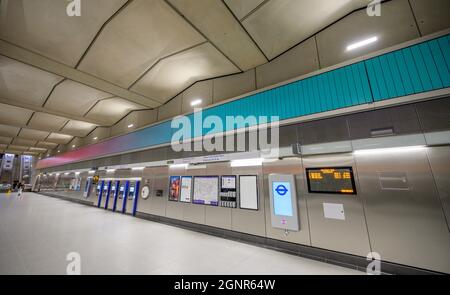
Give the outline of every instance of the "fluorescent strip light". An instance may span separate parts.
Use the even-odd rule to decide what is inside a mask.
[[[143,170],[146,168],[144,167],[133,167],[130,169],[135,170]]]
[[[67,172],[65,173],[63,174],[65,175],[69,175],[71,173]]]
[[[134,127],[134,124],[130,124],[126,127],[130,128]]]
[[[107,173],[111,173],[116,171],[116,169],[107,169],[106,171]]]
[[[95,170],[92,170],[88,171],[89,174],[91,174],[95,173]]]
[[[373,155],[384,154],[401,153],[419,151],[425,149],[425,146],[409,146],[405,147],[401,147],[385,148],[373,149],[361,150],[357,150],[353,152],[356,155]]]
[[[195,100],[191,101],[190,105],[192,106],[196,106],[201,104],[202,102],[202,100],[200,99]]]
[[[257,166],[261,166],[264,160],[263,158],[258,158],[254,159],[249,159],[235,160],[231,161],[231,167],[240,167]]]
[[[79,172],[75,172],[75,175],[79,175],[81,173]]]
[[[373,43],[378,41],[378,37],[372,37],[367,39],[366,39],[352,44],[347,46],[347,51],[351,51],[361,47],[366,46]]]
[[[93,140],[97,140],[98,138],[99,137],[94,137]]]
[[[190,164],[173,164],[168,167],[171,169],[183,169],[181,168],[187,169],[189,165]]]

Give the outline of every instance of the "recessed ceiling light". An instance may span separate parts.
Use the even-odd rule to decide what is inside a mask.
[[[202,102],[202,100],[201,99],[197,99],[190,102],[191,106],[196,106],[201,104]]]
[[[58,150],[58,153],[60,153],[60,150]]]
[[[366,46],[375,42],[378,41],[378,37],[375,36],[355,43],[351,44],[347,46],[347,51],[355,50],[356,49],[361,47]]]
[[[72,145],[72,148],[75,148],[76,146],[77,145]]]
[[[93,140],[97,140],[98,138],[99,137],[94,137]]]
[[[130,128],[134,127],[134,124],[130,124],[129,123],[128,128]]]

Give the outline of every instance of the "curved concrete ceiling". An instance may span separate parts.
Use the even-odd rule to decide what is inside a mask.
[[[85,137],[98,127],[111,127],[131,112],[153,109],[165,103],[197,81],[238,73],[262,65],[353,10],[368,4],[369,0],[140,0],[97,0],[81,1],[81,16],[68,16],[66,12],[68,1],[40,0],[0,1],[0,110],[0,152],[13,151],[20,153],[43,153],[67,143],[75,137]]]

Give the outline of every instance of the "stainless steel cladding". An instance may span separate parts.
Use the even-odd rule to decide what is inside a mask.
[[[371,251],[364,212],[364,208],[362,203],[360,194],[352,195],[343,194],[343,195],[324,193],[309,193],[307,186],[306,173],[302,170],[303,182],[301,194],[305,195],[307,200],[312,246],[348,253],[361,256],[365,256]],[[307,156],[303,158],[303,164],[305,168],[342,167],[351,167],[356,168],[352,153],[344,153],[342,154]],[[328,208],[332,210],[333,206],[336,208],[342,208],[341,216],[326,215]],[[360,191],[358,184],[358,178],[355,177],[357,191]]]
[[[372,250],[379,253],[384,260],[445,272],[450,272],[450,237],[441,202],[432,174],[427,155],[427,149],[433,157],[439,157],[439,152],[433,150],[436,148],[410,148],[412,149],[378,151],[375,155],[371,153],[357,153],[355,157],[360,187],[360,193],[364,206]],[[445,181],[439,180],[448,186],[449,178]],[[449,167],[447,165],[447,176]]]
[[[283,150],[283,158],[263,162],[263,166],[243,167],[231,167],[230,162],[208,163],[187,167],[150,167],[138,172],[118,170],[106,176],[112,179],[142,177],[141,184],[149,188],[149,198],[139,197],[137,211],[144,213],[183,221],[196,226],[200,224],[214,232],[218,228],[228,230],[237,237],[247,234],[257,242],[263,238],[284,245],[302,245],[355,255],[364,258],[371,252],[378,252],[384,261],[450,274],[450,121],[450,98],[445,98],[370,112],[360,113],[283,127],[280,131],[280,146]],[[235,176],[238,183],[240,176],[256,176],[258,210],[239,209],[241,192],[237,183],[237,208],[194,204],[190,202],[168,201],[169,176]],[[293,175],[295,183],[300,231],[288,231],[272,227],[269,174]],[[141,160],[167,160],[168,155],[180,158],[198,156],[194,153],[171,154],[168,148],[161,148],[153,152],[143,150]],[[284,154],[292,145],[296,145],[296,153]],[[84,172],[82,187],[88,174]],[[107,208],[111,208],[112,195]],[[120,200],[116,208],[122,209]],[[133,160],[122,156],[127,161]]]

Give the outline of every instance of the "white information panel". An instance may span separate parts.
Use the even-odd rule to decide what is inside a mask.
[[[245,209],[258,210],[258,197],[257,180],[257,176],[255,175],[253,176],[240,176],[239,179],[240,208]]]
[[[198,204],[202,204],[209,205],[218,206],[219,184],[219,177],[215,176],[196,176],[194,179],[194,188],[193,203]]]
[[[183,202],[189,203],[191,202],[192,186],[192,177],[190,176],[182,176],[181,181],[181,190],[180,201]]]

